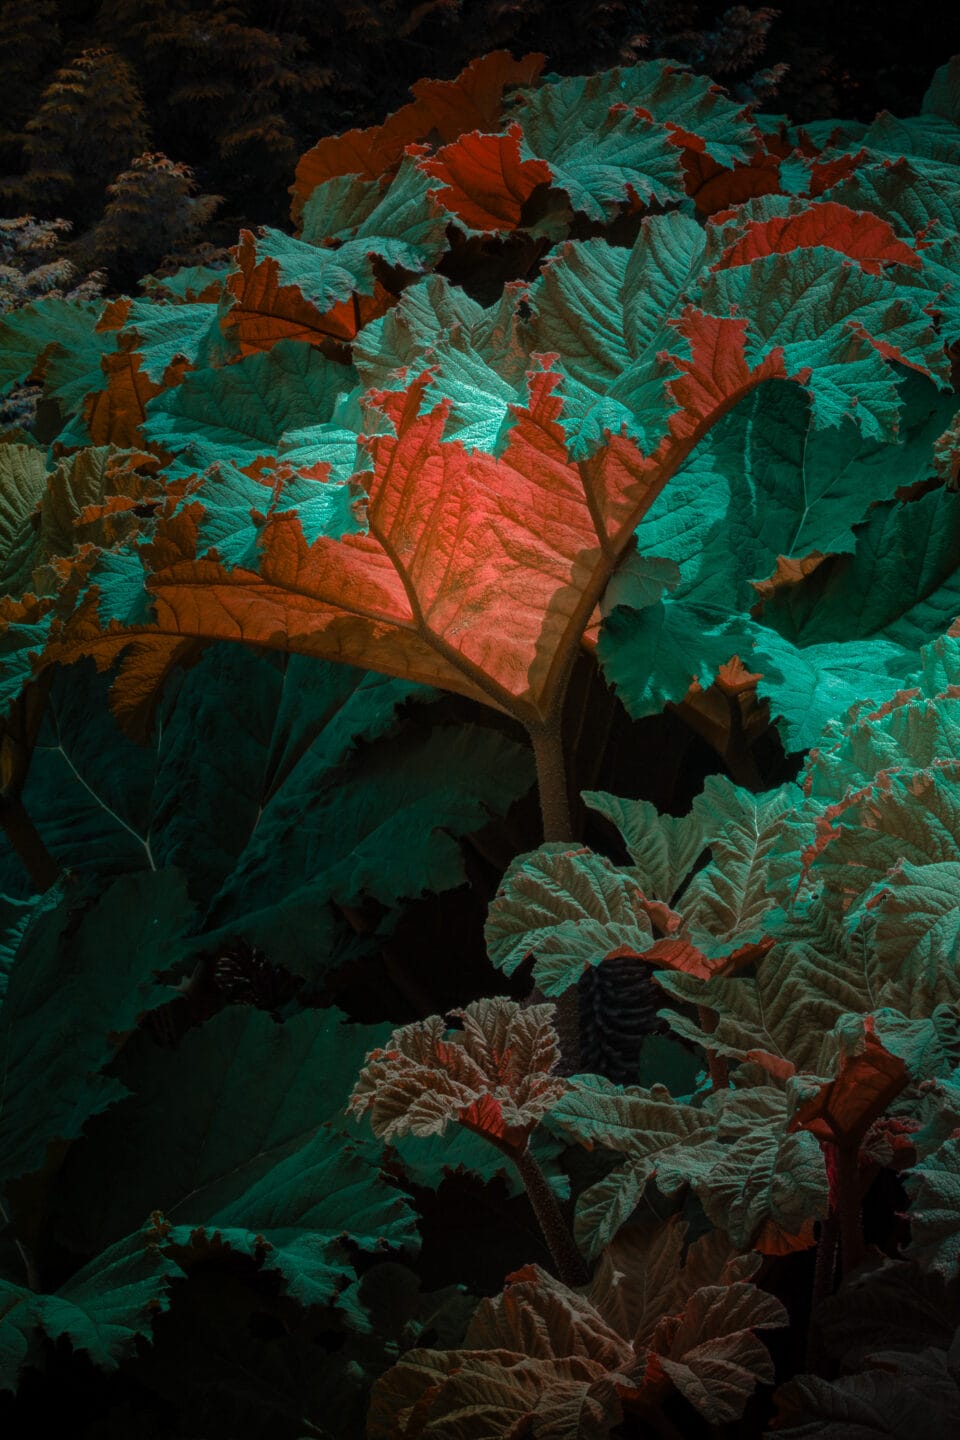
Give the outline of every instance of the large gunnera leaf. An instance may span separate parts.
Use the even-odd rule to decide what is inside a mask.
[[[50,1140],[71,1140],[80,1135],[89,1117],[106,1109],[127,1092],[116,1076],[101,1073],[115,1054],[117,1044],[145,1012],[167,1000],[175,991],[157,983],[156,974],[170,970],[177,960],[190,911],[182,875],[171,869],[120,876],[95,900],[93,890],[74,879],[64,882],[62,898],[55,892],[35,908],[22,933],[8,972],[6,993],[0,1011],[0,1046],[5,1057],[0,1083],[0,1193],[16,1178],[41,1167]]]
[[[210,948],[236,937],[263,949],[273,962],[315,976],[331,963],[343,933],[333,905],[356,906],[367,896],[390,908],[425,891],[451,889],[466,878],[457,837],[481,826],[497,810],[503,812],[531,784],[532,766],[524,749],[493,730],[467,725],[415,726],[395,734],[398,708],[408,701],[432,698],[423,688],[343,666],[222,646],[210,650],[194,668],[171,679],[148,744],[143,747],[124,736],[106,705],[106,683],[87,666],[64,671],[55,678],[23,798],[48,849],[63,867],[104,877],[179,865],[196,907],[190,949]],[[9,859],[7,888],[16,893],[18,864]]]
[[[660,1406],[672,1391],[686,1398],[698,1413],[714,1424],[738,1418],[758,1383],[773,1380],[772,1360],[755,1330],[787,1323],[781,1303],[748,1282],[757,1267],[757,1257],[739,1257],[717,1236],[700,1237],[683,1253],[685,1223],[677,1217],[664,1224],[639,1224],[623,1232],[604,1254],[589,1286],[573,1290],[533,1264],[509,1276],[504,1294],[481,1302],[467,1330],[462,1349],[444,1352],[419,1349],[408,1352],[374,1387],[369,1420],[370,1440],[439,1436],[456,1421],[465,1440],[505,1440],[525,1429],[565,1440],[603,1440],[634,1407]]]
[[[91,1252],[138,1227],[156,1209],[173,1225],[169,1243],[188,1246],[220,1241],[279,1273],[290,1295],[307,1305],[335,1305],[354,1279],[349,1247],[375,1252],[388,1247],[415,1247],[418,1241],[414,1214],[406,1197],[380,1177],[377,1151],[353,1142],[330,1122],[340,1115],[365,1051],[385,1036],[385,1030],[342,1024],[339,1011],[306,1011],[279,1025],[263,1012],[239,1008],[227,1009],[183,1039],[178,1050],[161,1049],[149,1041],[127,1049],[120,1068],[131,1099],[99,1123],[68,1160],[63,1194],[71,1196],[65,1227],[73,1241]],[[102,1175],[112,1172],[118,1154],[124,1155],[124,1184],[103,1189]],[[355,1313],[356,1303],[347,1296],[342,1303]]]
[[[0,1390],[15,1390],[22,1366],[32,1361],[40,1367],[43,1361],[36,1333],[42,1329],[51,1340],[67,1337],[75,1349],[85,1352],[93,1363],[105,1370],[115,1370],[122,1360],[136,1354],[136,1337],[150,1338],[154,1316],[170,1307],[168,1293],[171,1281],[183,1275],[179,1266],[163,1252],[164,1230],[149,1222],[142,1229],[106,1249],[55,1292],[47,1295],[0,1278]]]

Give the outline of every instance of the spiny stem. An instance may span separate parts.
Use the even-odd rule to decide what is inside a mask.
[[[588,1272],[555,1196],[541,1168],[528,1147],[521,1151],[509,1151],[519,1174],[562,1282],[572,1288],[585,1285],[589,1279]]]
[[[534,752],[545,842],[574,840],[560,715],[558,710],[551,719],[539,726],[529,725],[528,731]],[[560,1041],[562,1073],[573,1074],[580,1069],[580,1021],[577,989],[575,985],[556,1000],[556,1026]],[[532,1000],[538,1002],[545,998],[535,989]]]
[[[863,1262],[863,1242],[859,1166],[859,1150],[856,1144],[836,1147],[836,1174],[837,1208],[840,1230],[842,1275],[846,1276]]]
[[[534,754],[543,827],[543,837],[545,842],[574,840],[560,720],[558,715],[541,725],[529,725],[528,730]]]

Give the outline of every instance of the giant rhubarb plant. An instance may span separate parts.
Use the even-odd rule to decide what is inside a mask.
[[[289,1405],[277,1433],[351,1433],[375,1376],[371,1436],[607,1435],[623,1421],[669,1433],[736,1423],[775,1368],[757,1331],[784,1323],[774,1290],[790,1264],[811,1289],[801,1309],[811,1372],[834,1350],[846,1372],[797,1378],[779,1392],[782,1421],[804,1435],[889,1393],[883,1349],[842,1350],[843,1317],[905,1292],[925,1318],[923,1364],[950,1398],[952,1326],[929,1318],[954,1301],[958,1247],[958,693],[957,297],[960,68],[938,71],[918,118],[797,130],[738,104],[684,67],[660,62],[580,77],[540,77],[540,60],[496,53],[449,82],[426,82],[381,126],[320,140],[296,170],[292,233],[243,233],[229,265],[145,278],[139,298],[38,300],[1,318],[0,383],[38,388],[37,422],[0,443],[0,819],[10,843],[2,863],[0,1194],[12,1244],[0,1253],[0,1387],[37,1362],[43,1332],[175,1398],[189,1369],[141,1345],[168,1305],[217,1333],[194,1280],[231,1256],[238,1287],[254,1277],[269,1325],[313,1377],[322,1332],[326,1389]],[[563,715],[578,655],[587,651],[635,718],[675,706],[724,760],[685,815],[588,783],[584,837],[575,836]],[[418,1245],[415,1208],[453,1173],[524,1185],[548,1244],[464,1325],[451,1296],[425,1297],[398,1258]],[[546,1008],[485,999],[473,972],[447,1013],[388,952],[407,900],[458,885],[487,866],[489,962],[558,1003],[563,1059]],[[640,1074],[573,1074],[578,1034],[571,1003],[585,975],[638,975],[663,1008]],[[459,847],[530,786],[524,730],[535,756],[545,843]],[[756,746],[770,716],[790,751],[812,750],[800,780],[765,792]],[[343,1024],[331,999],[382,1018],[391,1000],[342,978],[369,961],[413,1024]],[[863,1198],[882,1175],[906,1217],[881,1234],[863,1227]],[[342,1107],[359,1069],[351,1109],[371,1114],[375,1139],[358,1134]],[[121,1153],[127,1183],[102,1184]],[[450,987],[462,980],[446,936]]]
[[[739,1416],[754,1384],[772,1373],[753,1328],[785,1323],[771,1297],[745,1283],[757,1261],[712,1254],[719,1269],[693,1282],[708,1248],[723,1242],[770,1257],[817,1247],[811,1354],[833,1285],[838,1243],[844,1275],[859,1274],[863,1306],[887,1281],[877,1252],[864,1244],[861,1197],[883,1169],[901,1173],[910,1203],[908,1256],[932,1275],[955,1285],[958,1247],[957,1070],[960,1042],[959,886],[944,882],[959,853],[953,801],[960,642],[949,636],[926,650],[916,684],[876,711],[855,716],[809,759],[803,785],[756,797],[715,779],[687,818],[659,817],[649,805],[598,794],[587,797],[620,831],[633,863],[621,868],[585,849],[549,844],[511,866],[487,923],[492,957],[508,971],[520,955],[534,955],[541,986],[558,992],[588,966],[631,955],[681,1007],[662,1011],[672,1030],[732,1065],[692,1094],[677,1096],[664,1086],[617,1086],[595,1074],[568,1078],[544,1117],[587,1146],[617,1151],[623,1162],[579,1194],[575,1234],[582,1252],[599,1260],[590,1287],[563,1288],[534,1266],[509,1277],[503,1296],[478,1308],[459,1352],[411,1351],[374,1390],[371,1435],[439,1435],[455,1414],[470,1415],[466,1435],[508,1435],[518,1423],[550,1425],[557,1436],[608,1435],[624,1414],[649,1415],[672,1385],[714,1424]],[[442,1099],[406,1044],[407,1056],[374,1054],[355,1094],[387,1123],[401,1113],[435,1126],[441,1112],[474,1124],[475,1095],[454,1093],[450,1060]],[[870,1371],[861,1384],[795,1380],[782,1393],[784,1414],[848,1414],[843,1407],[874,1383]],[[692,1194],[714,1233],[691,1246],[681,1272],[682,1227],[677,1213],[659,1235],[644,1214],[659,1196]],[[673,1290],[661,1291],[661,1264]]]
[[[773,576],[778,558],[842,552],[878,494],[868,481],[876,447],[897,437],[902,375],[929,377],[912,421],[923,453],[942,427],[935,386],[949,385],[944,255],[879,215],[865,225],[852,208],[829,198],[767,196],[703,220],[690,213],[688,157],[705,154],[732,174],[765,139],[719,91],[681,69],[657,63],[502,93],[536,71],[494,55],[451,84],[427,92],[379,131],[322,142],[302,164],[295,191],[302,236],[246,235],[217,298],[113,304],[99,319],[74,317],[84,341],[68,359],[41,304],[8,321],[17,373],[41,375],[77,408],[57,444],[140,438],[160,459],[176,491],[158,513],[149,543],[124,547],[91,571],[85,597],[53,622],[42,663],[94,655],[101,666],[126,653],[114,697],[121,712],[143,712],[170,666],[200,642],[220,637],[337,659],[460,692],[517,718],[534,743],[547,837],[571,838],[560,729],[565,692],[578,647],[595,642],[603,597],[608,612],[643,609],[677,581],[655,528],[647,542],[642,522],[681,471],[695,487],[716,433],[740,443],[722,424],[755,395],[777,396],[750,416],[745,444],[756,450],[783,415],[802,434],[839,426],[851,453],[841,491],[833,483],[818,526],[808,519],[815,476],[788,509],[782,535],[758,538],[745,577]],[[670,212],[643,217],[631,249],[600,238],[561,242],[533,284],[510,284],[485,311],[445,277],[475,240],[529,269],[579,214],[600,227],[655,205]],[[788,616],[768,641],[763,672],[802,685],[830,627]],[[871,617],[866,678],[887,683],[901,671],[909,624],[895,614]],[[753,631],[718,636],[667,694],[681,700],[692,679],[702,685]],[[955,597],[929,547],[921,568],[925,607],[946,620]],[[627,692],[644,649],[627,661],[615,627],[601,653]],[[510,213],[491,214],[496,186],[516,201]],[[107,384],[97,389],[77,373],[99,364]],[[431,132],[446,142],[432,155],[418,140]],[[844,700],[858,680],[844,672],[836,688]],[[440,267],[435,277],[403,289],[404,280]]]

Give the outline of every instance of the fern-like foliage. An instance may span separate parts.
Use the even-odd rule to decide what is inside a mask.
[[[172,256],[179,265],[193,265],[210,258],[208,252],[198,250],[205,226],[222,201],[220,196],[195,193],[198,188],[190,167],[156,152],[136,156],[128,169],[123,170],[107,188],[108,201],[101,219],[79,240],[74,251],[81,266],[108,269],[115,283],[132,287],[140,276],[157,269]]]
[[[23,146],[27,162],[26,171],[11,187],[20,204],[46,218],[62,214],[84,228],[102,211],[105,188],[133,157],[147,148],[148,131],[145,111],[133,70],[117,51],[105,45],[87,48],[59,70],[45,88],[38,111],[24,128]]]
[[[0,95],[2,99],[0,126],[0,172],[19,170],[23,157],[23,128],[35,111],[41,95],[44,79],[59,56],[60,38],[57,16],[60,7],[56,0],[8,0],[0,10]]]

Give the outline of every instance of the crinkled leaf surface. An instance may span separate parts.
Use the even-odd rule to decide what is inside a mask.
[[[781,1423],[777,1433],[794,1440],[894,1440],[912,1440],[926,1428],[933,1435],[960,1423],[960,1389],[943,1350],[928,1348],[920,1352],[886,1352],[881,1366],[832,1381],[807,1374],[790,1381],[776,1393]]]
[[[257,353],[222,369],[202,369],[186,374],[180,385],[164,392],[149,404],[144,429],[145,437],[177,458],[167,475],[192,474],[219,460],[241,466],[278,456],[285,433],[323,424],[333,445],[332,453],[318,453],[330,466],[335,479],[346,479],[356,468],[356,435],[347,443],[337,422],[338,404],[357,384],[353,370],[328,359],[314,347],[283,340],[265,354]]]
[[[84,395],[102,385],[101,357],[116,349],[116,335],[95,329],[101,306],[94,302],[79,303],[54,297],[48,297],[5,314],[0,321],[0,390],[35,374],[45,375],[47,394],[59,402],[66,416],[79,412]]]
[[[693,1106],[676,1101],[664,1087],[619,1087],[599,1076],[585,1075],[577,1078],[551,1111],[552,1118],[589,1149],[598,1144],[627,1154],[629,1164],[588,1188],[577,1201],[576,1238],[585,1255],[596,1256],[628,1220],[641,1200],[645,1186],[657,1173],[662,1162],[670,1162],[685,1148],[694,1153],[711,1142],[711,1119]]]
[[[375,1136],[389,1142],[394,1136],[442,1134],[449,1124],[456,1121],[509,1151],[524,1151],[532,1131],[565,1089],[565,1081],[551,1074],[559,1059],[558,1038],[552,1024],[552,1007],[543,1004],[520,1008],[517,1002],[499,997],[475,1002],[451,1013],[462,1021],[462,1030],[448,1035],[443,1016],[433,1016],[394,1031],[384,1045],[370,1052],[352,1093],[349,1108],[357,1117],[368,1113]]]
[[[945,538],[942,562],[933,537],[924,556],[925,513],[903,505],[890,505],[900,536],[880,535],[870,507],[929,474],[932,443],[950,405],[928,384],[909,376],[902,385],[905,401],[901,445],[864,439],[849,420],[837,432],[814,429],[804,397],[792,387],[774,383],[761,388],[715,428],[651,508],[636,536],[643,554],[671,559],[680,566],[680,583],[653,605],[634,581],[626,580],[601,631],[599,654],[605,670],[633,715],[658,711],[665,700],[682,700],[692,680],[708,686],[720,665],[734,653],[749,659],[748,668],[763,671],[758,693],[770,698],[773,716],[782,718],[791,750],[813,743],[826,722],[866,695],[885,700],[913,666],[918,630],[927,638],[951,619],[950,540]],[[761,625],[750,615],[758,600],[756,584],[774,573],[779,558],[854,552],[851,561],[833,561],[821,579],[832,601],[834,584],[849,570],[852,578],[835,614],[845,618],[829,632],[799,631],[780,618],[818,592],[816,574],[764,608]],[[912,599],[909,588],[917,575],[927,597],[931,570],[944,578],[939,614],[927,610],[910,626]],[[851,629],[871,593],[877,610],[878,586],[889,596],[888,610]],[[906,578],[896,556],[913,546]]]
[[[154,625],[124,631],[140,645],[227,633],[249,641],[339,657],[458,690],[536,722],[550,712],[564,660],[578,643],[631,532],[678,467],[725,413],[765,380],[794,378],[811,392],[816,423],[835,424],[850,415],[869,437],[887,434],[900,408],[890,358],[941,375],[940,344],[922,307],[893,297],[890,278],[853,264],[836,250],[824,246],[761,256],[747,263],[712,271],[696,289],[697,307],[664,290],[660,323],[669,322],[669,349],[646,351],[630,387],[629,406],[651,409],[641,449],[624,426],[582,449],[571,443],[564,407],[582,408],[574,379],[549,369],[532,372],[526,405],[497,397],[492,414],[507,403],[510,424],[493,437],[494,454],[443,439],[451,407],[477,384],[466,349],[434,385],[439,404],[423,414],[425,381],[374,397],[379,433],[367,441],[372,467],[368,480],[367,533],[336,540],[321,534],[309,546],[286,509],[263,524],[258,569],[237,566],[227,575],[203,557],[202,515],[181,516],[149,556],[146,582],[156,605]],[[181,390],[203,409],[212,372],[197,371],[151,402],[147,425],[156,424],[155,439],[179,447]],[[116,627],[93,634],[85,607],[50,656],[64,659],[93,648],[105,664],[125,643]],[[236,422],[248,464],[275,453],[285,427],[306,423],[286,414]],[[817,292],[815,323],[799,320],[790,305],[771,306],[770,291],[805,294],[813,284]],[[232,383],[232,372],[287,352],[278,348],[212,374],[214,387]],[[465,419],[470,443],[492,443],[482,413]],[[205,457],[199,452],[177,462],[183,470]],[[214,423],[214,444],[234,444]],[[861,370],[869,389],[853,397]],[[554,517],[546,528],[532,522],[543,513]],[[426,447],[432,464],[419,463]]]
[[[485,928],[485,938],[491,961],[510,975],[531,954],[535,959],[533,975],[545,995],[561,994],[578,980],[585,970],[617,952],[643,954],[653,943],[653,932],[635,879],[585,848],[550,843],[529,855],[518,856],[510,865],[491,904]]]
[[[680,147],[686,142],[726,163],[745,156],[744,143],[750,134],[740,111],[708,82],[676,66],[665,66],[655,62],[587,77],[554,78],[516,97],[512,111],[521,121],[528,155],[548,161],[555,186],[567,192],[574,208],[595,220],[604,220],[615,205],[636,195],[642,202],[680,200],[684,195]]]
[[[638,884],[646,896],[669,902],[687,878],[707,844],[701,821],[701,812],[694,810],[682,817],[660,814],[650,802],[642,800],[625,800],[605,792],[584,791],[581,796],[589,808],[605,817],[617,828],[630,854]]]
[[[372,1435],[440,1435],[457,1421],[468,1436],[509,1436],[523,1423],[560,1440],[606,1435],[622,1414],[616,1396],[658,1405],[674,1386],[711,1422],[739,1418],[758,1381],[772,1379],[771,1359],[754,1328],[786,1323],[781,1303],[738,1277],[752,1273],[753,1261],[736,1259],[712,1237],[695,1242],[680,1265],[685,1226],[677,1217],[665,1225],[631,1227],[605,1253],[589,1289],[573,1291],[533,1264],[511,1275],[503,1295],[482,1301],[470,1323],[462,1351],[410,1351],[375,1387],[371,1412]]]
[[[411,89],[415,98],[380,125],[323,138],[301,158],[292,192],[294,219],[301,215],[305,201],[334,177],[377,179],[398,164],[407,145],[434,135],[444,144],[471,130],[492,131],[500,120],[505,90],[517,85],[532,84],[540,72],[544,57],[533,52],[516,61],[507,50],[499,50],[476,58],[452,81],[421,79]]]
[[[955,1134],[915,1167],[905,1179],[905,1187],[910,1198],[911,1243],[907,1252],[920,1263],[949,1277],[955,1274],[960,1255],[960,1135]]]

